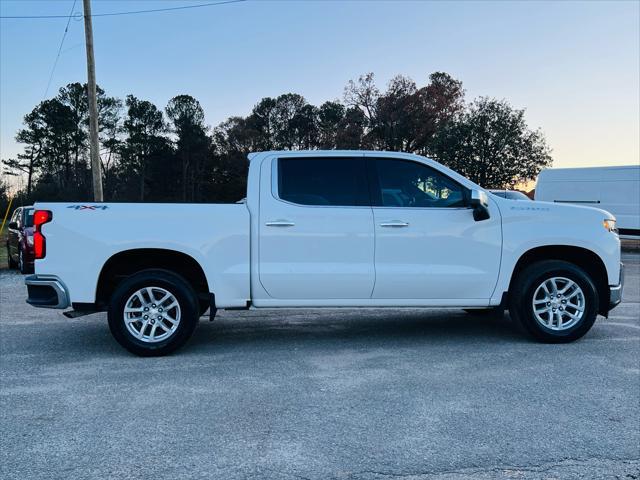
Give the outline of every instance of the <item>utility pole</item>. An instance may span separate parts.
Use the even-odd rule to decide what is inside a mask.
[[[83,0],[87,63],[88,79],[89,124],[90,128],[90,154],[93,185],[94,201],[99,202],[103,202],[103,195],[101,165],[99,150],[98,125],[98,116],[94,53],[92,24],[90,0]]]

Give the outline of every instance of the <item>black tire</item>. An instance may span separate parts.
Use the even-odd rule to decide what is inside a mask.
[[[16,269],[18,268],[18,264],[12,259],[8,245],[7,244],[6,251],[7,249],[8,267],[10,269]]]
[[[522,270],[514,280],[509,295],[509,310],[512,317],[532,338],[545,343],[566,343],[574,341],[585,335],[594,324],[599,310],[599,298],[597,290],[593,281],[583,269],[571,263],[558,260],[548,260],[534,263]],[[583,315],[576,324],[564,330],[553,330],[542,325],[535,317],[532,306],[533,298],[536,290],[544,281],[555,277],[564,277],[576,283],[583,292],[585,302]]]
[[[26,274],[33,273],[33,269],[24,262],[24,258],[22,250],[19,251],[18,269],[20,270],[21,274]]]
[[[119,344],[132,353],[141,356],[160,356],[169,354],[184,345],[191,336],[199,320],[199,305],[197,296],[192,287],[184,278],[170,271],[155,269],[141,271],[128,278],[118,285],[111,298],[108,311],[108,321],[111,332]],[[179,305],[181,315],[177,328],[167,339],[154,343],[149,343],[137,338],[128,330],[124,320],[124,310],[126,302],[137,291],[146,287],[156,287],[164,289],[174,296]]]

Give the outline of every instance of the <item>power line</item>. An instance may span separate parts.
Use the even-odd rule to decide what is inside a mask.
[[[61,54],[63,45],[66,38],[71,19],[73,15],[73,11],[74,11],[77,0],[74,0],[71,11],[69,13],[67,22],[58,50],[53,66],[51,70],[49,78],[43,99],[46,99],[52,80],[57,64]]]
[[[190,9],[208,7],[226,4],[245,2],[247,0],[227,0],[223,1],[213,2],[208,3],[192,5],[144,10],[130,11],[106,13],[91,14],[92,17],[98,17],[117,16],[139,14],[163,12]],[[31,16],[0,16],[0,19],[42,19],[65,18],[68,16],[64,15],[33,15]]]

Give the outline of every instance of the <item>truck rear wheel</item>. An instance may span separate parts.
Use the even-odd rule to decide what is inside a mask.
[[[136,355],[145,356],[159,356],[168,354],[180,347],[191,337],[199,318],[199,305],[197,297],[191,285],[179,275],[165,270],[144,270],[126,279],[117,287],[111,298],[108,313],[109,327],[115,339],[125,348]]]
[[[18,268],[22,274],[26,274],[33,273],[33,267],[29,265],[26,264],[24,260],[24,254],[22,249],[20,249],[19,252]]]
[[[18,267],[17,262],[15,262],[12,258],[9,247],[7,246],[6,248],[7,250],[8,268],[11,269],[17,269]]]
[[[535,262],[521,271],[513,283],[509,298],[509,308],[511,316],[534,338],[545,343],[566,343],[579,339],[587,333],[595,322],[599,308],[599,297],[594,283],[587,273],[579,267],[571,263],[557,260]]]

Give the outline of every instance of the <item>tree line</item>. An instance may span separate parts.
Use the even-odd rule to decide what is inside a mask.
[[[290,93],[261,99],[247,116],[234,116],[212,128],[207,125],[202,105],[191,95],[174,96],[163,109],[146,100],[128,94],[124,100],[109,96],[98,87],[99,131],[105,200],[110,201],[155,202],[233,202],[245,196],[247,155],[251,151],[309,149],[360,149],[406,151],[429,156],[488,188],[506,188],[534,179],[542,168],[551,164],[550,150],[542,133],[527,126],[523,110],[515,109],[507,101],[482,97],[467,103],[462,82],[443,72],[434,72],[422,88],[407,76],[395,76],[383,92],[377,87],[373,73],[366,74],[347,83],[342,98],[313,106],[300,94]],[[18,193],[22,204],[34,201],[86,201],[92,198],[88,135],[88,108],[86,84],[72,83],[61,88],[55,97],[43,101],[24,117],[24,126],[16,133],[16,140],[25,147],[15,158],[2,159],[3,175],[20,175],[24,186]],[[7,200],[7,181],[0,181],[0,202]]]

